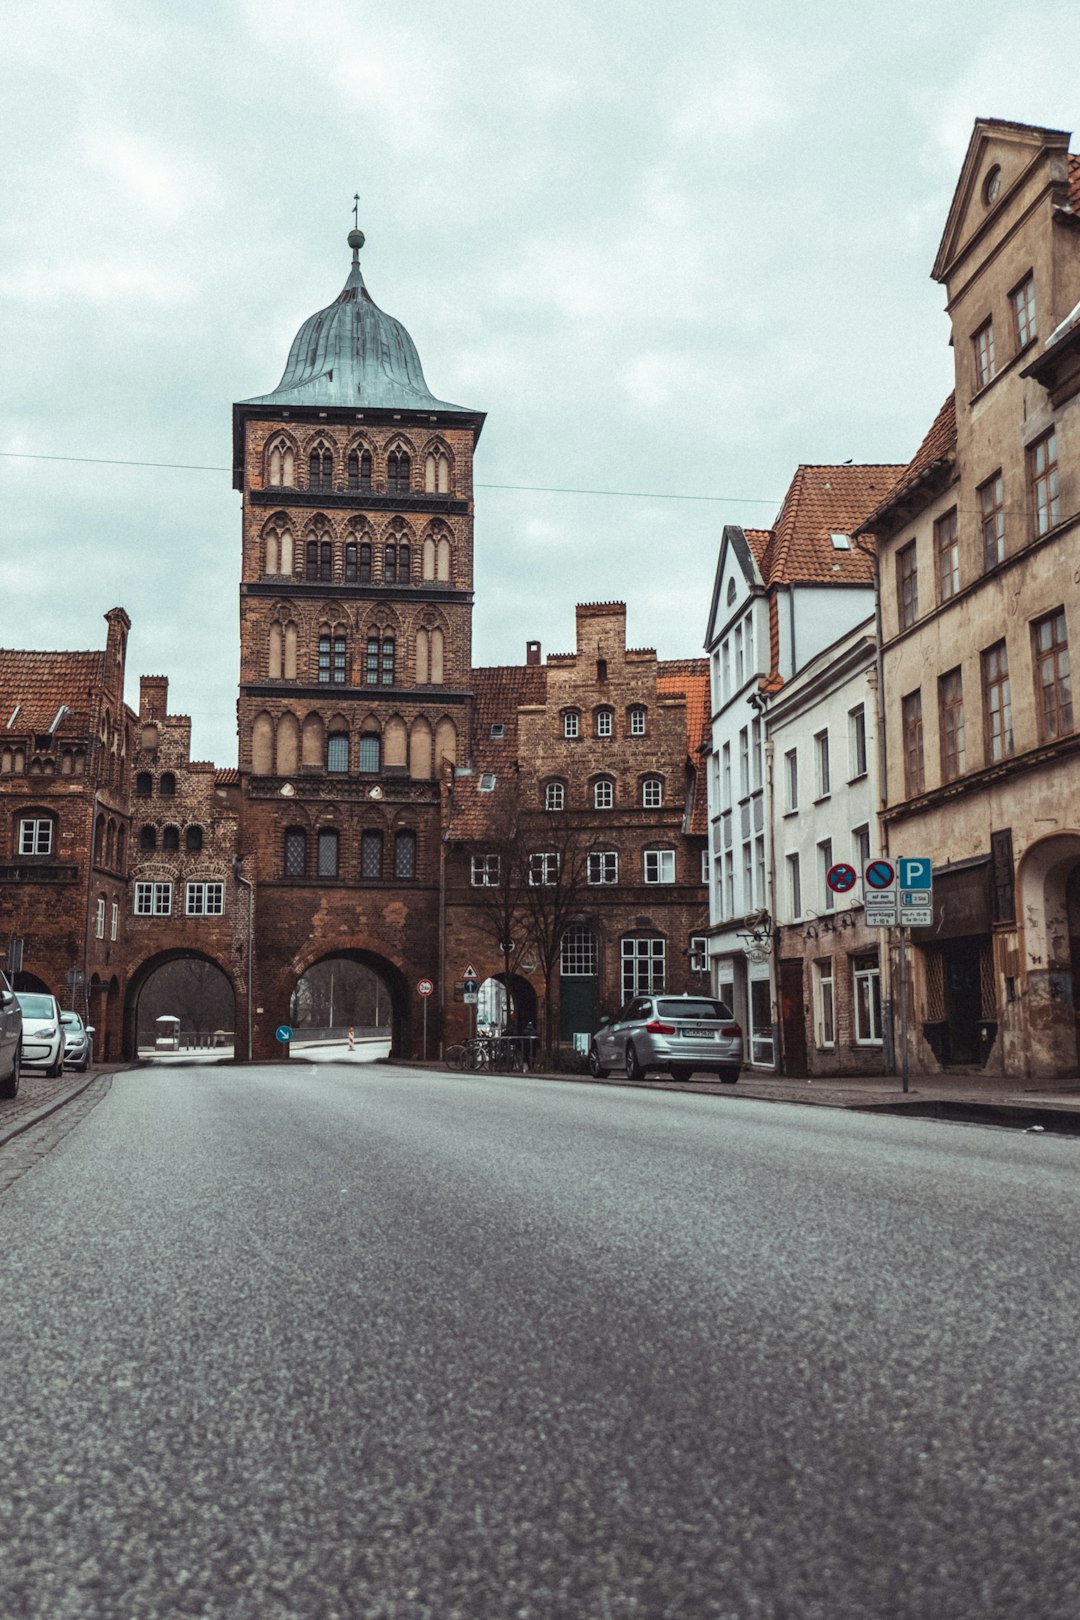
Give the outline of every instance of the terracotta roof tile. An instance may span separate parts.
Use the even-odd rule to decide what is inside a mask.
[[[743,533],[760,571],[768,544],[772,536],[772,530],[743,529]]]
[[[505,801],[506,789],[514,782],[514,767],[518,757],[518,707],[545,702],[547,687],[546,667],[541,665],[509,665],[473,670],[475,701],[470,756],[472,775],[456,774],[453,782],[450,836],[455,839],[481,837],[496,807]],[[494,791],[486,793],[480,791],[481,778],[487,773],[495,776]],[[492,728],[502,727],[502,736],[492,737]]]
[[[872,582],[871,559],[855,545],[845,549],[834,548],[831,538],[832,533],[850,535],[891,490],[904,468],[894,464],[866,465],[801,465],[795,474],[764,553],[762,572],[767,585],[796,582]]]
[[[1080,215],[1080,155],[1068,154],[1068,178],[1069,190],[1068,195],[1069,205],[1074,212]]]
[[[103,682],[105,669],[105,651],[69,652],[46,652],[0,649],[0,732],[4,729],[18,704],[19,711],[9,728],[11,735],[49,731],[61,705],[66,703],[68,710],[57,729],[57,735],[86,735],[92,727],[93,701]]]
[[[686,700],[687,730],[687,752],[696,769],[691,813],[687,830],[692,834],[708,835],[707,787],[705,773],[699,761],[699,749],[709,738],[709,666],[706,658],[689,658],[681,660],[665,660],[658,665],[657,686],[658,695],[683,695]]]
[[[955,393],[950,392],[911,461],[903,470],[892,488],[881,502],[866,515],[864,525],[868,528],[910,490],[914,488],[934,467],[955,457],[957,439]]]

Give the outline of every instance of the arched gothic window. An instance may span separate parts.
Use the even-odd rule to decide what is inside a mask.
[[[320,878],[336,878],[339,874],[339,833],[332,829],[322,829],[318,835],[318,874]]]
[[[361,877],[368,880],[381,880],[383,867],[383,835],[381,831],[371,828],[362,830],[361,839]]]
[[[358,558],[357,554],[358,550],[356,541],[348,541],[345,546],[344,569],[344,583],[357,583]]]
[[[371,453],[366,449],[360,452],[354,451],[350,452],[347,465],[348,487],[349,492],[372,493],[372,462]]]
[[[394,854],[395,862],[394,878],[411,879],[416,876],[416,857],[417,839],[414,831],[404,830],[396,833]]]
[[[327,539],[317,540],[309,539],[306,546],[306,557],[305,578],[309,581],[331,582],[333,573],[333,556],[332,543]]]
[[[176,779],[174,774],[170,772],[163,772],[159,780],[159,792],[161,796],[175,796],[176,790]]]
[[[450,493],[450,469],[448,456],[441,447],[436,447],[427,453],[425,464],[425,491],[429,493]]]
[[[377,732],[365,732],[360,736],[359,751],[359,770],[362,774],[379,773],[381,764],[381,738]]]
[[[330,450],[325,444],[317,445],[311,452],[309,460],[309,489],[321,491],[331,491],[333,487],[333,458]]]
[[[271,442],[268,449],[267,468],[267,481],[271,486],[292,486],[295,481],[295,462],[293,449],[287,438],[281,437]]]
[[[179,828],[175,826],[166,826],[162,833],[162,850],[168,852],[175,852],[179,850]]]
[[[381,636],[376,630],[367,637],[365,665],[365,685],[393,685],[395,676],[395,661],[396,649],[395,638],[391,635]]]
[[[397,544],[390,543],[385,546],[384,557],[383,582],[387,584],[395,584],[397,580]]]
[[[318,662],[317,679],[319,684],[345,684],[347,676],[347,646],[345,634],[336,628],[333,633],[320,634],[318,644]]]
[[[327,739],[327,771],[335,773],[344,773],[348,771],[349,761],[349,739],[347,734],[343,732],[332,732]]]
[[[409,544],[403,541],[398,544],[398,584],[409,584],[411,576],[411,550]]]
[[[361,542],[359,549],[358,571],[360,583],[370,583],[372,578],[372,545],[367,542]]]
[[[411,459],[407,451],[399,448],[391,451],[388,456],[387,461],[388,492],[391,496],[400,497],[409,495],[411,480]]]
[[[148,798],[152,796],[152,776],[150,772],[138,772],[136,777],[135,792],[137,797]]]

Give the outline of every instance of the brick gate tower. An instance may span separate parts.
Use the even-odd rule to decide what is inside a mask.
[[[352,230],[352,268],[338,299],[306,320],[293,342],[283,376],[275,391],[234,405],[234,484],[243,494],[240,612],[239,765],[243,790],[241,878],[254,884],[250,1015],[254,1055],[270,1055],[299,976],[317,961],[344,955],[375,968],[388,985],[394,1010],[394,1050],[408,1056],[415,1045],[415,980],[438,976],[441,905],[440,785],[448,762],[464,761],[470,740],[473,571],[473,454],[485,414],[436,399],[427,387],[415,345],[403,326],[373,303],[360,270],[363,232]]]

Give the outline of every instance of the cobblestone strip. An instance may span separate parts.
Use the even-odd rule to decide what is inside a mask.
[[[74,1087],[70,1086],[34,1111],[9,1124],[0,1134],[0,1194],[53,1150],[62,1139],[108,1094],[113,1076],[110,1072],[92,1075]]]

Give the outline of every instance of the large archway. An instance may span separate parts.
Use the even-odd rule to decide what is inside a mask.
[[[327,951],[303,966],[290,995],[289,1023],[293,1031],[291,1049],[294,1056],[306,1051],[325,1050],[327,1056],[348,1055],[367,1060],[407,1051],[411,1020],[408,991],[403,973],[392,963],[375,952],[356,947]]]
[[[235,987],[229,973],[212,956],[178,949],[162,952],[142,963],[129,980],[124,1007],[123,1050],[125,1058],[143,1058],[205,1055],[220,1058],[234,1055],[237,1006]],[[175,1036],[176,1046],[162,1044]]]
[[[499,1034],[522,1035],[530,1025],[534,1032],[537,1027],[538,1004],[536,992],[528,980],[517,974],[503,972],[492,975],[483,981],[479,987],[477,1010],[478,1027],[487,1027]]]

